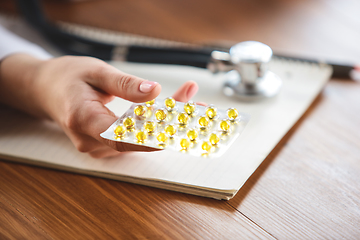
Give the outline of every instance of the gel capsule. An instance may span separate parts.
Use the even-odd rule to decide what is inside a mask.
[[[137,105],[134,109],[134,113],[138,116],[143,116],[146,112],[146,107],[142,105]]]
[[[165,130],[166,133],[170,136],[174,136],[176,134],[176,130],[177,131],[175,126],[171,124],[169,125],[167,125],[164,130]]]
[[[220,127],[223,131],[228,132],[230,129],[230,124],[229,120],[221,120],[220,123]]]
[[[157,136],[157,140],[161,143],[166,143],[167,139],[168,141],[168,137],[164,132],[160,132]]]
[[[116,136],[121,138],[124,137],[124,136],[126,132],[126,130],[124,126],[122,125],[118,125],[114,130],[114,132]]]
[[[171,97],[167,97],[169,98],[166,98],[164,102],[165,102],[165,105],[166,107],[169,111],[173,110],[176,105],[176,100]]]
[[[181,125],[186,125],[188,123],[189,119],[188,115],[185,113],[179,113],[177,117],[178,121]]]
[[[190,142],[186,139],[184,138],[180,140],[180,145],[183,150],[185,150],[189,148],[190,144]]]
[[[235,108],[230,108],[227,110],[227,114],[230,120],[235,120],[238,116],[239,115],[237,109]]]
[[[164,109],[159,109],[155,112],[155,116],[158,121],[163,121],[165,120],[167,115],[167,111]]]
[[[136,134],[136,138],[139,143],[143,143],[145,142],[147,138],[147,134],[143,131],[138,131]]]
[[[155,132],[156,128],[156,126],[154,122],[152,121],[146,121],[144,125],[144,128],[146,132],[150,134]]]
[[[190,101],[184,104],[184,109],[187,114],[190,115],[194,113],[196,109],[196,106],[194,102]]]
[[[212,145],[216,145],[220,140],[219,136],[215,133],[211,133],[209,136],[209,141]]]
[[[155,99],[145,102],[146,106],[149,107],[153,105],[154,105],[155,101]]]
[[[201,116],[198,120],[199,125],[203,128],[209,127],[208,126],[210,121],[208,117],[206,116]]]
[[[195,129],[189,129],[187,132],[187,137],[192,141],[196,140],[196,139],[198,136],[198,131]]]
[[[204,141],[201,146],[201,147],[204,151],[209,152],[210,151],[212,146],[209,142],[205,141]]]
[[[206,112],[205,112],[207,117],[210,119],[214,119],[217,115],[217,111],[216,107],[215,107],[212,105],[210,105],[210,106],[206,108]]]
[[[127,129],[129,130],[134,128],[135,126],[135,120],[131,117],[130,116],[126,117],[123,121],[123,124],[126,128]]]

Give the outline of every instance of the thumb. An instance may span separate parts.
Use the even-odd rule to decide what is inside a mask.
[[[133,102],[145,102],[156,98],[160,94],[161,90],[161,86],[159,83],[146,80],[123,72],[109,65],[105,65],[98,69],[94,69],[86,81],[89,84],[108,93]]]

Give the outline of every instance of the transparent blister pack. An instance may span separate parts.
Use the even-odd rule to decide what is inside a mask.
[[[145,103],[134,104],[114,123],[104,132],[100,136],[109,140],[145,146],[157,149],[169,150],[181,152],[195,156],[202,157],[220,157],[242,133],[250,118],[248,114],[240,112],[235,108],[230,108],[226,110],[217,109],[214,105],[204,106],[198,105],[191,101],[185,103],[176,101],[170,97],[164,100],[160,99],[156,99]]]

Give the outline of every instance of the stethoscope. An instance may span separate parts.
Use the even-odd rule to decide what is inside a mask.
[[[250,100],[267,98],[275,96],[279,93],[282,85],[281,79],[275,74],[268,70],[268,65],[273,55],[271,48],[263,43],[252,41],[241,42],[231,47],[229,51],[222,51],[206,48],[195,49],[173,48],[161,48],[137,46],[118,46],[106,43],[99,42],[87,39],[64,32],[53,25],[46,19],[38,0],[17,0],[18,5],[26,20],[37,29],[51,42],[67,54],[92,56],[104,60],[116,60],[121,59],[130,62],[147,63],[170,64],[184,65],[210,69],[213,72],[227,72],[223,90],[225,95],[243,100]],[[333,77],[341,77],[348,76],[353,67],[345,65],[338,65],[332,64],[333,70]],[[310,62],[318,62],[311,60],[304,60]]]

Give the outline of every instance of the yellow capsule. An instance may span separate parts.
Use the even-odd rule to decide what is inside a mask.
[[[168,135],[173,136],[175,135],[177,131],[175,125],[169,124],[171,125],[167,125],[164,130],[165,130],[165,131]]]
[[[201,147],[204,151],[209,152],[210,151],[212,146],[209,142],[205,141],[204,141],[201,146]]]
[[[145,102],[146,106],[149,106],[147,107],[154,105],[155,101],[155,99],[153,99],[153,100]]]
[[[160,132],[157,136],[157,140],[162,143],[164,143],[168,140],[168,136],[163,132]]]
[[[176,105],[176,100],[171,97],[169,97],[165,99],[165,105],[168,110],[173,110]]]
[[[210,121],[208,117],[206,116],[201,116],[198,120],[199,125],[203,128],[206,128],[209,124]]]
[[[134,109],[134,113],[138,116],[142,116],[146,113],[146,109],[147,110],[145,106],[141,105],[137,105]]]
[[[189,119],[188,115],[185,113],[179,113],[177,118],[179,123],[182,125],[186,125],[188,123]]]
[[[190,142],[186,139],[184,138],[180,140],[180,145],[183,150],[185,150],[189,148],[190,144]]]
[[[220,128],[224,131],[226,132],[229,131],[230,127],[230,123],[229,120],[221,120],[220,124]]]
[[[219,136],[215,133],[211,133],[209,137],[209,140],[212,145],[216,145],[220,140]]]
[[[187,114],[190,115],[194,113],[196,109],[196,106],[194,102],[190,101],[184,104],[184,109]]]
[[[155,116],[158,121],[164,121],[167,115],[167,111],[164,109],[159,109],[155,112]]]
[[[122,137],[125,135],[126,131],[125,127],[122,125],[118,125],[114,130],[114,132],[116,136],[121,138]]]
[[[235,108],[230,108],[227,110],[227,114],[230,120],[235,120],[238,116],[239,115],[237,109]]]
[[[187,132],[187,134],[188,138],[192,141],[196,140],[196,139],[198,136],[198,131],[195,129],[189,129]]]
[[[127,128],[126,129],[130,130],[128,129],[133,129],[135,126],[135,120],[131,117],[130,116],[126,117],[123,121],[123,125]]]
[[[136,134],[136,138],[138,141],[138,142],[142,143],[146,141],[147,137],[147,134],[143,131],[138,131]]]
[[[154,122],[152,121],[146,121],[144,125],[144,128],[147,133],[151,133],[150,134],[155,132],[156,128],[156,126]]]
[[[206,112],[206,116],[210,119],[212,119],[216,117],[217,115],[217,111],[216,107],[215,107],[211,105],[208,107],[207,106]]]

